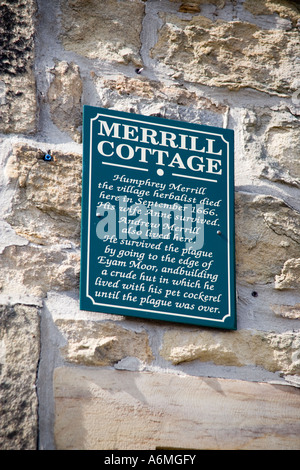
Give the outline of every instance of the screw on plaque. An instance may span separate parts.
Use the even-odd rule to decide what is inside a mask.
[[[217,231],[217,235],[221,235],[222,232],[219,230]]]

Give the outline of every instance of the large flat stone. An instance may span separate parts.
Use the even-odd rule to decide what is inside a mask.
[[[54,378],[55,410],[55,441],[57,450],[108,450],[112,449],[125,450],[150,450],[160,448],[201,449],[224,450],[228,449],[271,450],[285,450],[300,449],[300,390],[291,387],[231,380],[204,378],[158,373],[147,373],[81,368],[61,368],[55,369]]]

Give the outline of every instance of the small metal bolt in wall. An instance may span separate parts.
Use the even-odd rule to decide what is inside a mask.
[[[219,229],[217,232],[217,235],[221,235],[221,231]]]
[[[255,291],[253,291],[251,295],[254,297],[258,297],[258,293]]]

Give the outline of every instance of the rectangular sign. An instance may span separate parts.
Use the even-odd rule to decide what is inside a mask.
[[[83,171],[80,305],[83,310],[230,329],[236,329],[234,257],[234,134],[232,130],[211,127],[121,112],[84,105],[83,134]]]

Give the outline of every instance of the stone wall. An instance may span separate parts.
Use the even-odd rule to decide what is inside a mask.
[[[300,71],[300,3],[286,0],[63,0],[3,0],[0,6],[0,153],[0,267],[0,371],[1,375],[0,450],[63,449],[300,449],[300,197]],[[234,129],[235,143],[237,331],[225,331],[87,312],[79,310],[82,124],[83,104]],[[51,162],[43,159],[48,152],[53,156]]]

